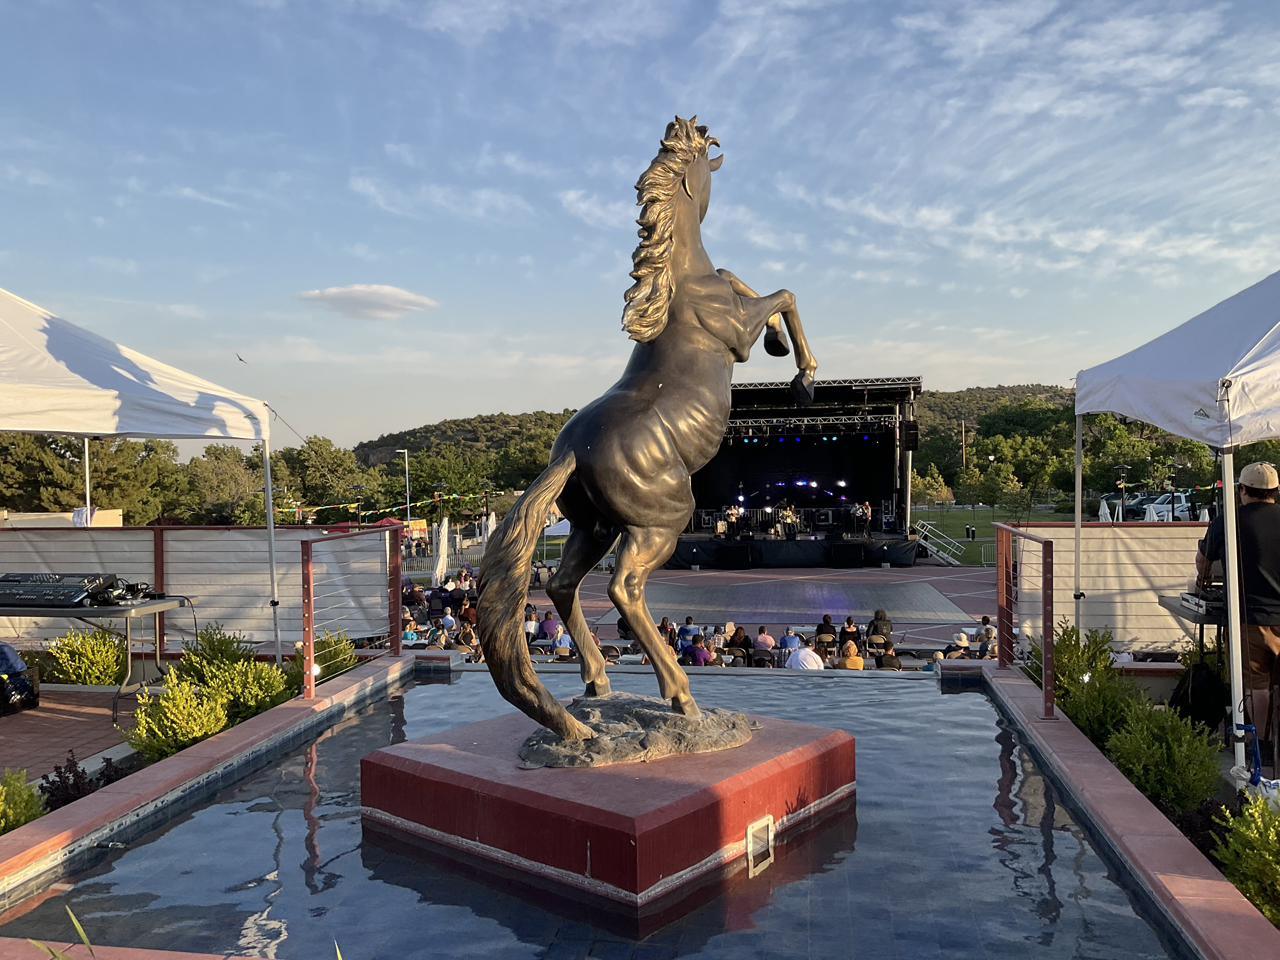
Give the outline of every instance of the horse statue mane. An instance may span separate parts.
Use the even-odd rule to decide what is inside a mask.
[[[710,200],[713,175],[724,156],[708,157],[709,146],[720,146],[694,118],[668,123],[659,151],[637,182],[639,242],[633,254],[632,285],[626,292],[622,326],[635,343],[623,376],[602,396],[584,406],[565,424],[552,446],[549,466],[528,488],[491,535],[480,568],[477,626],[486,664],[501,696],[546,728],[527,740],[520,757],[530,765],[580,765],[656,758],[665,750],[688,752],[730,748],[751,738],[747,720],[742,714],[700,710],[689,691],[688,678],[657,628],[644,600],[647,578],[668,560],[696,508],[689,479],[718,453],[730,415],[732,370],[763,334],[766,353],[779,357],[791,354],[783,327],[794,345],[797,370],[791,393],[802,404],[812,400],[816,362],[808,348],[793,295],[785,289],[762,297],[727,270],[715,269],[703,245],[700,228]],[[553,503],[570,523],[559,566],[545,588],[579,654],[586,695],[565,708],[538,679],[522,627],[534,551]],[[584,617],[578,595],[579,583],[613,551],[617,557],[608,595],[653,665],[662,698],[623,704],[611,691],[605,660]]]
[[[638,220],[640,242],[632,253],[633,270],[629,274],[636,282],[626,291],[622,326],[632,339],[642,343],[655,339],[665,328],[675,285],[670,263],[675,219],[674,200],[683,183],[688,166],[707,153],[710,145],[719,146],[719,140],[707,136],[708,127],[696,125],[696,116],[689,120],[677,117],[668,125],[658,153],[636,184],[637,205],[644,205]]]

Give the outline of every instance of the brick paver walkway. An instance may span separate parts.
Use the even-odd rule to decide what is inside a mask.
[[[112,694],[100,692],[77,692],[49,691],[41,691],[41,704],[39,708],[0,718],[0,768],[26,769],[29,780],[51,771],[56,764],[64,762],[69,750],[74,750],[77,759],[84,760],[123,741],[123,736],[113,725],[111,719]],[[120,700],[119,724],[126,728],[130,726],[135,700],[130,697]]]

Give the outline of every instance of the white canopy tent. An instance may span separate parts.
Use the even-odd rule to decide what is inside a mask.
[[[98,336],[0,288],[0,431],[67,435],[85,438],[86,504],[89,508],[87,442],[89,438],[122,437],[165,439],[213,438],[255,440],[262,442],[270,573],[270,590],[277,659],[281,656],[269,442],[269,409],[265,402],[240,395]]]
[[[1225,566],[1229,627],[1233,723],[1243,724],[1242,609],[1240,596],[1234,452],[1242,444],[1280,438],[1280,275],[1279,271],[1150,342],[1104,364],[1078,372],[1076,383],[1076,448],[1075,585],[1077,625],[1080,617],[1080,531],[1082,504],[1082,415],[1106,411],[1149,423],[1175,434],[1202,442],[1223,452]],[[1244,766],[1244,741],[1236,734],[1235,745],[1236,765]]]

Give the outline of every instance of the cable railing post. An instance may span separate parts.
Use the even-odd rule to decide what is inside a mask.
[[[401,625],[402,609],[401,574],[401,544],[403,528],[397,526],[388,531],[388,585],[391,650],[392,656],[399,657],[401,653],[402,637]]]
[[[1010,531],[997,526],[996,533],[997,604],[998,656],[998,669],[1008,669],[1012,661],[1013,625],[1012,596],[1012,536]]]
[[[309,540],[303,539],[301,543],[302,566],[303,646],[303,698],[309,700],[315,698],[315,687],[314,608],[313,581],[312,546]]]
[[[1056,676],[1055,675],[1053,609],[1053,541],[1045,540],[1042,544],[1042,574],[1041,581],[1042,595],[1042,688],[1044,704],[1043,717],[1048,720],[1054,718]]]

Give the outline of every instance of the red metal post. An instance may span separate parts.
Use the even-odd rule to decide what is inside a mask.
[[[1012,592],[1012,548],[1013,544],[1011,532],[998,526],[996,530],[997,578],[997,593],[998,669],[1008,669],[1012,661],[1013,627]]]
[[[402,527],[394,527],[388,533],[388,547],[389,551],[388,576],[391,652],[394,657],[401,656],[402,633],[401,629],[402,603],[401,581],[402,571],[401,559]]]
[[[1042,544],[1042,634],[1042,689],[1044,702],[1043,717],[1047,719],[1054,719],[1055,693],[1054,630],[1053,595],[1054,591],[1053,572],[1053,541],[1045,540]]]
[[[164,526],[157,526],[152,528],[153,536],[153,564],[152,587],[158,593],[164,592],[165,584]],[[162,612],[155,615],[157,662],[164,652],[166,623],[165,614]]]
[[[302,565],[303,645],[303,699],[315,699],[314,655],[314,609],[313,586],[312,545],[307,539],[301,541]]]

